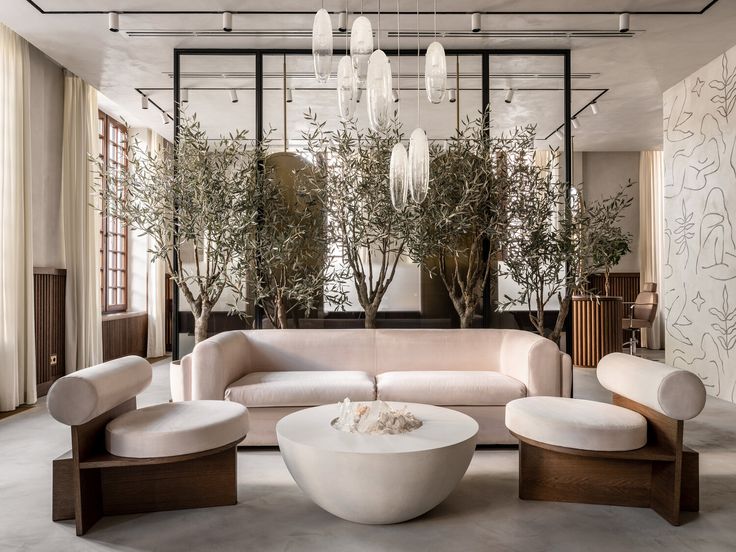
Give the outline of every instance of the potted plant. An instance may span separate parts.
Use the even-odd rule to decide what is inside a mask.
[[[324,300],[340,305],[346,300],[342,284],[343,275],[332,266],[325,218],[319,196],[318,180],[311,178],[312,166],[299,155],[288,152],[270,154],[265,160],[263,177],[252,195],[259,209],[257,229],[243,228],[250,236],[244,236],[242,242],[250,247],[237,252],[230,273],[233,287],[239,300],[247,300],[249,293],[254,303],[260,306],[274,328],[287,328],[290,313],[304,313],[307,317],[312,311],[320,309]]]
[[[327,221],[328,236],[337,249],[352,278],[359,302],[365,313],[365,328],[376,328],[376,316],[382,300],[394,278],[399,261],[406,255],[409,231],[413,223],[413,210],[397,211],[392,205],[389,186],[389,163],[393,146],[401,139],[400,127],[395,121],[382,130],[359,129],[355,120],[343,121],[336,130],[328,130],[325,123],[319,121],[311,110],[305,115],[310,127],[303,135],[306,143],[305,154],[315,161],[315,167],[308,177],[321,192],[318,196]]]
[[[178,143],[173,149],[156,154],[148,151],[137,140],[127,145],[128,170],[124,173],[111,170],[96,160],[103,200],[110,214],[123,220],[129,229],[149,238],[149,252],[154,259],[163,258],[169,273],[188,303],[194,317],[194,344],[206,339],[209,317],[228,283],[228,272],[235,253],[248,247],[242,240],[256,224],[257,210],[252,194],[258,178],[258,164],[263,158],[262,147],[252,146],[244,131],[211,141],[195,118],[183,118],[180,126]]]
[[[455,136],[448,140],[445,148],[433,147],[431,170],[433,179],[427,198],[419,210],[418,223],[411,235],[411,253],[431,275],[439,275],[458,315],[461,328],[469,328],[482,301],[485,285],[494,285],[494,266],[499,253],[503,231],[507,223],[506,203],[510,188],[506,171],[499,169],[502,157],[513,155],[524,141],[524,131],[518,131],[512,136],[489,139],[486,116],[480,114],[475,120],[466,119]]]
[[[615,225],[609,225],[607,232],[599,236],[597,240],[597,247],[594,253],[594,261],[597,266],[603,266],[604,274],[604,292],[606,296],[610,296],[610,281],[609,283],[611,269],[618,264],[623,256],[630,252],[631,235],[625,232],[619,227]]]

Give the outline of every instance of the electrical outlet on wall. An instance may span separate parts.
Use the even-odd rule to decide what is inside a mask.
[[[56,354],[52,354],[51,356],[50,354],[50,365],[53,366],[57,365],[58,363],[58,358]]]

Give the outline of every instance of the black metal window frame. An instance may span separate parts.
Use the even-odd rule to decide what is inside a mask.
[[[564,121],[562,128],[564,135],[564,170],[568,181],[572,166],[572,147],[571,126],[572,110],[571,49],[447,49],[446,56],[476,56],[481,58],[482,104],[484,109],[490,105],[490,70],[492,58],[504,56],[561,57],[563,61],[564,105]],[[263,99],[263,56],[280,55],[311,55],[312,51],[308,49],[264,49],[222,48],[178,48],[174,50],[173,69],[174,115],[174,145],[178,144],[180,120],[181,68],[181,57],[186,56],[253,56],[255,61],[255,134],[257,142],[261,142],[264,136]],[[172,359],[179,360],[179,295],[178,290],[173,294],[172,317]],[[488,285],[484,291],[483,304],[483,326],[488,327],[490,323],[492,304]],[[400,54],[407,57],[425,54],[426,49],[417,50],[385,50],[386,56],[394,56]],[[566,322],[567,350],[571,350],[570,314]],[[260,328],[261,314],[256,310],[255,327]],[[346,54],[345,50],[335,50],[332,55],[339,57]],[[178,261],[175,253],[174,264]],[[569,201],[569,185],[567,192]]]

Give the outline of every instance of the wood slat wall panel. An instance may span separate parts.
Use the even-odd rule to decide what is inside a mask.
[[[587,367],[596,367],[599,360],[609,353],[622,351],[623,339],[622,323],[623,313],[623,304],[620,297],[603,297],[592,299],[586,296],[578,296],[573,298],[573,365]]]
[[[66,271],[61,269],[43,268],[34,268],[34,297],[36,368],[37,391],[39,396],[45,395],[54,381],[65,374],[65,299]],[[56,358],[56,363],[52,365],[51,356]]]
[[[136,313],[138,314],[113,315],[103,318],[102,325],[103,353],[103,360],[107,361],[129,355],[137,355],[145,358],[147,354],[147,331],[148,317],[146,313]]]
[[[609,282],[610,290],[609,295],[615,297],[621,297],[624,302],[634,302],[640,290],[640,273],[636,272],[630,273],[622,273],[610,273],[609,278]],[[591,278],[590,282],[591,288],[595,293],[602,294],[605,292],[605,278],[604,274],[594,274]]]

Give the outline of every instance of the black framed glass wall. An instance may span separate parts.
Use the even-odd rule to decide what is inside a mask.
[[[175,136],[177,140],[181,117],[195,115],[211,138],[237,130],[247,130],[254,140],[268,139],[269,153],[300,156],[304,146],[304,133],[308,126],[303,114],[310,108],[328,128],[337,128],[340,122],[336,101],[335,76],[337,64],[344,52],[334,51],[332,78],[326,84],[316,83],[310,50],[180,49],[174,52],[173,86],[175,103]],[[492,108],[492,133],[526,123],[543,114],[545,129],[559,119],[562,140],[553,132],[551,137],[538,133],[541,148],[554,141],[562,153],[567,149],[569,124],[565,118],[570,112],[569,50],[447,50],[448,88],[453,90],[451,103],[449,92],[440,104],[430,104],[424,90],[423,57],[417,69],[417,51],[386,51],[392,67],[393,85],[399,101],[396,105],[406,140],[419,121],[430,139],[441,143],[454,134],[461,119],[476,117],[487,104]],[[439,278],[433,278],[407,258],[399,267],[378,314],[378,327],[456,327],[459,320]],[[299,327],[359,327],[363,324],[360,307],[352,296],[351,305],[337,312],[327,302],[307,319],[300,320]],[[182,295],[174,294],[174,357],[179,358],[192,349],[191,318]],[[228,308],[218,308],[210,320],[210,333],[238,327],[268,327],[270,323],[256,310],[250,311],[251,323],[227,315]],[[494,315],[494,298],[487,292],[483,308],[478,310],[476,326],[513,326],[514,322]],[[534,110],[519,109],[526,100],[520,88],[552,88],[548,73],[556,73],[555,91],[534,100]],[[506,81],[520,89],[515,112],[504,110]],[[365,102],[359,104],[356,114],[359,126],[368,126]],[[568,173],[569,160],[564,152],[560,158],[561,179]],[[225,296],[218,305],[228,304]]]

